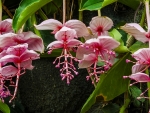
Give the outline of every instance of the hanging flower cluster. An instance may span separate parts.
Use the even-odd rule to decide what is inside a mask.
[[[16,34],[14,33],[13,32],[11,24],[12,24],[10,19],[6,19],[8,20],[1,21],[0,24],[0,33],[1,31],[0,40],[0,79],[0,97],[2,101],[4,97],[11,96],[10,102],[15,98],[17,91],[19,79],[21,75],[25,72],[25,69],[33,69],[32,62],[32,60],[39,59],[39,53],[36,52],[43,52],[44,50],[43,42],[42,39],[33,33],[31,32],[24,32]],[[10,93],[9,88],[10,85],[14,87],[14,93],[12,94]],[[6,81],[9,81],[9,86],[8,86],[6,86]],[[12,78],[16,78],[16,81],[12,80]]]
[[[58,41],[55,41],[49,44],[47,48],[49,49],[48,53],[50,54],[54,49],[62,49],[62,51],[61,56],[57,57],[55,61],[54,60],[54,65],[57,61],[56,67],[61,67],[60,71],[61,73],[62,80],[67,79],[67,83],[68,85],[74,76],[73,74],[77,75],[78,74],[75,67],[73,63],[73,59],[75,61],[79,61],[79,68],[88,68],[89,74],[87,77],[88,80],[92,75],[94,77],[93,82],[95,81],[98,82],[99,80],[99,74],[103,73],[109,69],[113,65],[115,57],[115,52],[112,50],[119,46],[120,43],[116,41],[116,40],[109,36],[108,30],[113,26],[113,23],[111,19],[107,17],[100,17],[98,16],[91,19],[90,26],[87,28],[85,24],[78,20],[70,20],[63,24],[57,20],[51,19],[45,21],[40,24],[35,26],[38,30],[53,30],[52,34],[55,34],[55,39]],[[78,37],[84,37],[86,41],[84,43],[78,40],[77,41]],[[76,54],[75,58],[70,52],[74,50],[74,48],[77,48]],[[100,61],[102,65],[100,66],[97,65]],[[61,60],[63,59],[64,61]]]
[[[124,78],[129,78],[135,81],[134,83],[130,84],[130,86],[131,86],[136,83],[141,83],[146,82],[144,83],[150,82],[149,72],[148,68],[149,70],[150,64],[150,48],[142,48],[143,49],[140,49],[133,53],[132,56],[136,61],[135,62],[128,60],[127,59],[127,63],[130,62],[131,62],[135,63],[132,68],[132,74],[129,76],[124,76]],[[149,42],[149,47],[150,47],[150,27],[149,10],[149,2],[147,2],[145,3],[146,7],[146,12],[148,28],[147,33],[139,24],[135,23],[128,23],[121,27],[121,29],[125,31],[129,34],[133,36],[135,39],[144,43]],[[144,97],[144,94],[148,89],[142,93],[138,99],[145,98],[150,98],[148,97]]]

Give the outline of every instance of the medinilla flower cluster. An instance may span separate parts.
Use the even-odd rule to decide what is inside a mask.
[[[127,63],[129,62],[133,62],[134,64],[132,68],[132,74],[129,76],[124,76],[124,78],[129,78],[136,81],[137,82],[135,82],[129,85],[131,86],[136,83],[141,83],[146,82],[144,83],[150,82],[150,78],[148,73],[145,73],[149,71],[148,68],[149,70],[150,64],[150,48],[142,48],[138,50],[132,54],[132,57],[136,60],[135,62],[128,60],[127,59]],[[150,45],[150,39],[149,41],[150,37],[149,33],[150,29],[149,31],[150,28],[149,27],[147,33],[139,24],[135,23],[128,23],[126,24],[120,28],[125,31],[131,35],[137,40],[142,42],[145,43],[149,42]],[[144,91],[140,96],[142,97],[138,97],[138,99],[143,98],[148,98],[150,97],[145,97],[143,96],[146,91]]]
[[[6,19],[8,20],[1,21],[0,24],[0,33],[1,31],[0,40],[0,83],[0,97],[2,101],[4,97],[11,96],[10,102],[15,98],[17,91],[19,79],[21,75],[25,72],[25,69],[33,69],[32,62],[32,60],[39,59],[39,53],[36,52],[40,52],[40,53],[44,51],[44,47],[42,39],[33,33],[29,31],[30,32],[24,32],[16,34],[14,33],[13,32],[10,19]],[[9,88],[10,85],[14,87],[14,91],[13,94],[10,93]],[[6,81],[9,81],[9,86],[8,86],[6,86]],[[16,78],[16,81],[12,80],[12,78]],[[7,83],[8,85],[8,82]]]
[[[54,60],[54,65],[57,61],[56,67],[60,67],[62,69],[60,69],[62,80],[67,79],[67,84],[69,84],[73,77],[74,79],[74,74],[76,75],[78,74],[72,60],[80,62],[79,63],[79,68],[87,68],[89,73],[89,77],[88,75],[87,78],[88,80],[91,76],[93,80],[92,82],[98,82],[99,80],[99,75],[103,73],[109,69],[113,65],[115,57],[115,52],[112,50],[119,46],[120,43],[116,41],[116,40],[109,36],[108,30],[113,26],[113,23],[111,19],[107,17],[102,17],[98,16],[93,18],[92,19],[88,28],[86,25],[80,21],[78,20],[70,20],[63,24],[57,20],[51,19],[44,21],[40,24],[35,26],[38,30],[53,30],[53,32],[52,32],[55,36],[56,41],[53,42],[49,44],[47,48],[49,49],[48,53],[50,53],[55,49],[62,49],[62,51],[61,56],[57,57],[55,61]],[[79,41],[78,37],[82,37],[85,39],[85,43]],[[70,53],[72,52],[76,51],[76,57],[75,57]],[[99,62],[101,65],[97,66]],[[74,49],[77,48],[77,50]]]

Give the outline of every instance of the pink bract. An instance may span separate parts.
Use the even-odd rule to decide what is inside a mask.
[[[139,24],[135,23],[127,23],[129,24],[125,24],[125,25],[121,27],[121,29],[133,36],[134,36],[135,39],[140,41],[144,43],[149,41],[149,37],[145,36],[149,34],[149,33],[146,32]]]
[[[112,28],[113,24],[113,22],[110,18],[102,16],[101,17],[99,16],[95,17],[93,17],[90,23],[90,28],[93,34],[93,35],[98,36],[104,35],[108,35],[108,30]]]
[[[8,33],[13,32],[12,25],[12,19],[6,19],[0,22],[0,34],[2,35]]]
[[[52,19],[48,19],[48,20],[43,21],[41,24],[37,25],[34,26],[39,30],[53,30],[52,34],[53,33],[56,34],[63,26],[64,28],[64,26],[75,30],[78,37],[87,36],[89,35],[89,33],[84,23],[78,20],[70,20],[63,24],[57,20]]]

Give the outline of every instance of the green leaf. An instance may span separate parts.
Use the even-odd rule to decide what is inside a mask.
[[[136,10],[139,5],[140,5],[140,1],[142,0],[119,0],[117,1],[132,8]]]
[[[98,10],[104,7],[117,1],[118,0],[81,0],[80,7],[80,11],[85,10],[90,10],[90,11],[94,10]]]
[[[119,42],[120,42],[120,44],[115,50],[115,52],[120,53],[130,52],[129,51],[129,50],[125,45],[124,47],[124,43],[121,37],[122,37],[122,36],[117,29],[114,28],[114,29],[109,32],[110,36],[111,36],[116,40]]]
[[[111,103],[107,105],[102,108],[102,111],[105,113],[118,113],[120,109],[120,106],[114,103]]]
[[[10,110],[7,104],[6,104],[1,101],[0,102],[0,111],[2,111],[4,113],[10,113]]]
[[[59,7],[62,5],[63,1],[64,0],[55,0],[51,2],[42,7],[42,8],[46,14],[46,15],[51,14],[52,14],[58,11]]]
[[[53,0],[22,0],[22,1],[19,6],[15,13],[13,20],[13,23],[12,23],[14,31],[17,32],[27,20],[27,19],[39,9],[46,4],[52,1]]]
[[[95,102],[99,100],[100,101],[109,101],[113,99],[123,93],[128,90],[129,80],[130,79],[123,79],[123,76],[126,76],[131,74],[131,72],[132,64],[130,63],[126,63],[126,59],[131,59],[131,57],[130,53],[127,53],[124,57],[117,61],[113,66],[107,73],[103,74],[100,76],[100,80],[97,85],[95,89],[86,102],[82,108],[81,113],[85,113]]]
[[[131,86],[130,88],[129,86],[129,92],[132,97],[137,100],[137,96],[138,98],[142,92],[139,88],[135,86]],[[142,99],[138,99],[138,101],[144,102],[145,100],[143,97]]]
[[[128,49],[133,53],[138,50],[142,48],[148,48],[149,47],[148,43],[143,43],[139,41],[136,42]]]

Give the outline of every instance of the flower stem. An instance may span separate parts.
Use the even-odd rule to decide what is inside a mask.
[[[0,21],[2,21],[2,0],[0,0]]]
[[[150,89],[150,82],[147,82],[147,88]],[[149,74],[149,70],[147,68],[146,73],[148,76]],[[150,97],[150,90],[148,90],[148,97]],[[150,98],[149,100],[149,105],[150,103]]]
[[[63,0],[63,25],[65,23],[66,15],[66,0]]]
[[[101,12],[99,8],[98,12],[98,16],[101,16]]]
[[[37,24],[36,18],[34,13],[31,17],[31,20],[33,25]],[[34,31],[37,35],[41,37],[41,35],[39,31],[34,27]]]
[[[125,111],[128,106],[130,102],[130,99],[127,91],[126,93],[125,91],[124,96],[124,103],[122,107],[120,109],[119,113],[127,113]]]
[[[149,15],[150,17],[149,12],[149,0],[146,0],[145,3],[146,12],[147,22],[148,28],[148,32],[150,32],[150,19]]]

